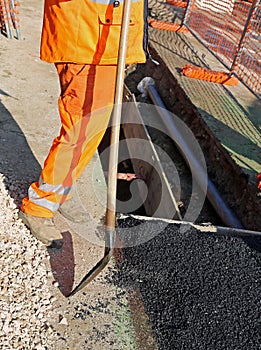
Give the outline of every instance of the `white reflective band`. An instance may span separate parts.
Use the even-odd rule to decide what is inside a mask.
[[[60,204],[58,203],[53,202],[48,200],[44,198],[39,197],[39,195],[30,187],[29,186],[28,194],[29,200],[38,205],[48,209],[53,212],[57,211],[59,208]]]
[[[39,185],[39,188],[40,190],[46,192],[52,192],[61,195],[68,195],[72,193],[73,191],[73,187],[69,187],[69,186],[64,187],[63,185],[54,185],[48,184],[44,182],[43,181],[41,177],[39,180],[40,187]]]

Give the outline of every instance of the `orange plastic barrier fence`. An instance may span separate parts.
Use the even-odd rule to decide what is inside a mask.
[[[19,2],[12,0],[0,0],[0,32],[9,38],[13,38],[16,37],[17,39],[21,39],[20,26],[19,12],[18,7],[20,6]]]
[[[176,0],[166,0],[166,4],[167,3],[174,6],[182,8],[186,8],[188,3],[188,1]]]
[[[207,81],[227,85],[234,86],[238,84],[238,79],[234,76],[231,77],[229,73],[215,71],[191,65],[186,65],[181,68],[183,74],[188,77]]]
[[[152,19],[148,21],[150,26],[163,30],[174,31],[172,32],[186,33],[190,31],[184,26],[182,26],[176,23],[172,23],[158,20]]]
[[[261,61],[260,57],[261,37],[261,0],[190,0],[182,24],[186,26],[220,61],[261,99]]]

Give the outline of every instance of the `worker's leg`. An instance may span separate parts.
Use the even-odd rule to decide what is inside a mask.
[[[28,197],[23,200],[22,211],[32,216],[45,217],[52,217],[54,212],[58,210],[60,205],[73,191],[73,185],[91,159],[99,144],[106,130],[110,116],[114,99],[115,80],[116,72],[116,66],[101,66],[70,64],[57,64],[57,70],[59,75],[61,86],[61,95],[59,101],[59,108],[62,126],[60,134],[54,141],[45,162],[39,181],[32,184],[29,189],[28,193]]]

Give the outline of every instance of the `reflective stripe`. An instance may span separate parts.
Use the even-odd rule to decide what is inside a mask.
[[[39,183],[39,189],[45,192],[52,192],[61,195],[68,195],[72,193],[74,189],[73,188],[68,186],[64,187],[63,185],[54,185],[48,184],[42,180],[42,179],[40,176]]]
[[[38,205],[46,208],[53,212],[57,211],[59,208],[60,204],[58,203],[53,202],[48,200],[44,198],[39,197],[39,196],[30,186],[28,192],[29,200]]]
[[[48,184],[43,181],[41,177],[40,176],[39,183],[39,187],[38,187],[41,192],[45,192],[47,197],[51,197],[55,198],[56,195],[60,197],[69,195],[74,191],[74,187],[67,187],[69,186],[64,187],[63,185],[54,185]],[[28,192],[28,196],[30,201],[38,205],[48,209],[53,212],[57,211],[59,209],[60,203],[56,201],[51,201],[45,198],[42,198],[30,185]]]

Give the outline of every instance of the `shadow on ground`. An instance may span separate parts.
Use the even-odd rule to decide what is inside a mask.
[[[70,231],[62,232],[64,244],[62,248],[58,250],[59,249],[47,249],[50,257],[50,264],[54,278],[55,282],[58,282],[58,287],[64,296],[68,296],[72,290],[74,279],[74,264],[75,266],[74,255],[72,237]]]
[[[227,125],[223,122],[214,117],[214,116],[199,108],[199,110],[204,119],[225,148],[235,157],[240,166],[246,174],[251,174],[254,178],[258,171],[258,165],[260,168],[261,160],[261,150],[257,143],[252,141],[249,137],[244,136],[244,129],[241,134],[238,130]]]
[[[5,177],[5,185],[9,194],[13,199],[18,208],[20,207],[22,198],[26,196],[29,185],[34,181],[38,180],[41,169],[41,167],[31,150],[26,139],[26,138],[21,129],[10,113],[0,101],[0,171]],[[58,282],[61,292],[66,296],[71,290],[74,277],[74,255],[71,234],[68,232],[63,232],[64,243],[63,248],[59,251],[48,249],[50,257],[50,262],[54,278]],[[0,90],[0,95],[6,95],[4,91]]]
[[[0,101],[0,172],[6,177],[5,184],[10,196],[14,199],[15,203],[19,206],[23,197],[27,194],[27,190],[30,183],[38,179],[41,169],[40,165],[33,154],[21,129],[10,113]],[[5,95],[4,91],[0,90],[0,94]]]

